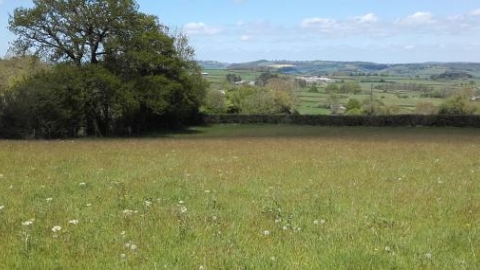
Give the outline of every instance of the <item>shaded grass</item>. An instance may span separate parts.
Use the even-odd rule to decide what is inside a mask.
[[[0,204],[5,206],[0,212],[0,269],[35,268],[102,269],[106,268],[151,269],[159,268],[196,269],[203,265],[206,269],[372,269],[478,269],[480,190],[479,130],[465,129],[326,128],[321,127],[224,125],[198,128],[193,133],[173,134],[166,138],[33,142],[0,141]],[[56,238],[51,228],[58,225],[63,228]],[[22,222],[35,218],[32,225],[23,227]],[[79,225],[67,224],[72,219],[79,219]],[[131,250],[132,243],[138,247]]]

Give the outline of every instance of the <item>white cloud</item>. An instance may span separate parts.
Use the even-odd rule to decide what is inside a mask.
[[[407,45],[403,48],[407,50],[411,50],[415,49],[415,46],[414,45]]]
[[[242,35],[241,37],[240,35],[240,40],[246,42],[252,40],[253,36],[249,35]]]
[[[326,33],[334,31],[339,26],[335,20],[327,18],[307,18],[302,21],[301,26],[306,29],[313,30],[315,30]]]
[[[480,16],[480,9],[476,9],[478,10],[474,10],[469,13],[469,15],[474,16]]]
[[[415,26],[420,25],[430,24],[435,22],[431,13],[429,12],[416,12],[416,13],[407,17],[406,18],[397,20],[397,23],[401,25]]]
[[[189,23],[183,26],[183,32],[187,34],[188,35],[214,35],[218,34],[222,32],[222,29],[219,27],[209,26],[202,22],[198,22],[200,23]]]
[[[379,19],[372,13],[370,13],[363,16],[361,16],[355,17],[355,20],[360,23],[369,24],[377,23]]]

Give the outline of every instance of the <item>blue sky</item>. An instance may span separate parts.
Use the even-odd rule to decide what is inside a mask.
[[[161,23],[187,34],[199,60],[212,60],[228,62],[243,62],[261,59],[278,60],[325,60],[348,61],[370,61],[384,63],[397,63],[434,61],[449,62],[455,61],[470,62],[480,62],[480,2],[476,0],[321,0],[172,0],[165,1],[144,0],[137,0],[142,11],[159,17]],[[15,38],[7,31],[8,16],[15,7],[32,5],[30,0],[0,0],[0,56],[5,55],[9,42]]]

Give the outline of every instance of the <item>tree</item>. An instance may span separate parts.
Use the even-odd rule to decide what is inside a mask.
[[[339,88],[337,84],[333,83],[330,84],[329,83],[325,89],[325,93],[328,94],[338,94],[339,92]]]
[[[356,82],[347,82],[343,84],[342,85],[339,90],[341,91],[339,92],[343,94],[347,94],[351,93],[355,95],[356,94],[360,93],[362,90],[361,86]]]
[[[461,115],[470,115],[475,113],[478,109],[471,101],[460,93],[455,95],[447,100],[441,104],[438,110],[439,115],[440,114]]]
[[[44,118],[36,122],[38,126],[46,126],[45,118],[50,123],[56,122],[55,128],[71,131],[83,129],[89,135],[108,135],[115,131],[124,130],[139,132],[165,127],[177,127],[195,118],[203,101],[207,84],[201,74],[201,70],[194,60],[194,49],[188,45],[187,37],[180,33],[169,34],[169,29],[159,23],[157,17],[138,12],[138,6],[134,0],[65,0],[61,1],[45,0],[34,0],[34,8],[17,8],[9,19],[10,30],[19,36],[13,46],[17,54],[26,54],[33,53],[50,61],[56,68],[42,78],[37,75],[14,87],[20,92],[31,92],[36,99],[51,95],[51,102],[37,103],[45,108],[57,106],[71,112],[64,114],[37,114]],[[78,94],[78,104],[66,102],[67,91]],[[73,125],[70,120],[72,115],[79,115]],[[55,118],[69,119],[69,121],[49,121]],[[62,76],[70,81],[60,84]]]
[[[54,61],[68,59],[79,65],[83,62],[97,63],[106,53],[115,53],[107,44],[112,37],[127,34],[132,23],[137,20],[139,14],[136,2],[132,0],[100,0],[96,1],[88,0],[71,0],[63,1],[41,0],[33,0],[34,8],[17,8],[9,19],[9,29],[19,37],[15,42],[13,48],[22,53],[29,51],[45,56]]]

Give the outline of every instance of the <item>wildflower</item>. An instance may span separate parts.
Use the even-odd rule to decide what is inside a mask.
[[[62,227],[60,226],[55,226],[52,228],[52,232],[56,233],[60,231],[61,231]]]
[[[77,225],[79,222],[79,220],[72,220],[68,221],[68,224]]]
[[[86,186],[86,183],[85,182],[81,182],[80,184],[79,182],[79,186],[84,187]]]
[[[126,258],[126,254],[122,254],[120,255],[122,259],[125,259]]]
[[[266,230],[262,233],[266,236],[270,235],[270,231],[268,230]]]
[[[135,244],[131,244],[130,246],[130,250],[133,252],[135,252],[137,250],[137,246]]]
[[[386,246],[385,249],[386,252],[391,252],[391,250],[389,246]]]
[[[183,214],[187,212],[187,208],[185,206],[181,206],[180,209],[180,213]]]
[[[54,199],[50,197],[50,198],[45,199],[47,200],[45,201],[50,202]]]
[[[93,204],[90,203],[86,204],[86,207],[91,207],[92,205]]]
[[[432,258],[432,254],[430,253],[426,253],[425,256],[426,259],[431,259]]]
[[[204,192],[208,194],[209,192],[210,194],[210,190],[205,190]]]
[[[124,215],[127,216],[132,216],[134,214],[138,213],[138,211],[131,210],[127,209],[126,208],[123,212]]]
[[[181,200],[180,199],[179,204],[184,204],[184,202],[185,201]]]
[[[270,258],[272,261],[276,261],[276,258],[277,257],[273,256]]]
[[[320,224],[323,224],[321,225],[325,224],[325,220],[321,219],[323,220],[320,220]]]
[[[318,225],[319,223],[319,221],[318,220],[314,220],[313,224],[314,222],[314,225]]]
[[[199,270],[204,270],[204,266],[202,265],[200,265]]]
[[[3,210],[4,209],[4,205],[0,205],[0,210]]]
[[[152,204],[152,202],[147,200],[145,200],[145,206],[148,207]]]
[[[275,222],[277,224],[281,222],[281,219],[276,219]]]
[[[23,222],[22,223],[23,226],[29,226],[33,224],[34,220],[35,219],[30,219],[30,220]]]
[[[122,238],[125,238],[126,236],[126,231],[122,231],[121,234]]]
[[[284,225],[282,229],[284,230],[288,230],[288,228],[285,224],[285,227]]]
[[[212,216],[212,220],[215,221],[217,220],[217,216]]]

